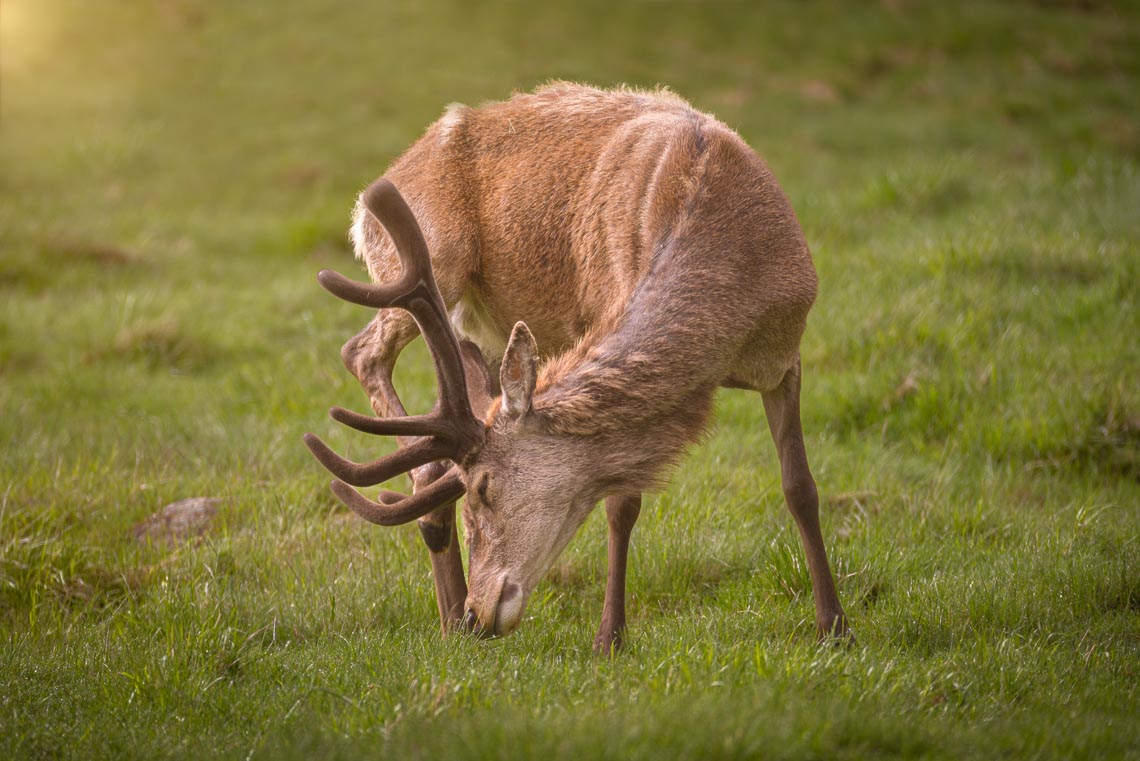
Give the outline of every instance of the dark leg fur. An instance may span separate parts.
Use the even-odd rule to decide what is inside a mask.
[[[800,369],[798,361],[775,390],[763,392],[763,400],[769,426],[779,454],[783,489],[786,501],[798,527],[808,562],[815,604],[817,628],[820,638],[854,642],[847,618],[839,601],[820,529],[817,490],[807,461],[800,418]]]
[[[608,565],[605,599],[601,623],[594,641],[594,651],[600,654],[612,654],[621,648],[626,625],[625,606],[625,587],[628,552],[631,533],[641,510],[641,495],[630,497],[609,497],[604,500],[609,530],[607,559]]]

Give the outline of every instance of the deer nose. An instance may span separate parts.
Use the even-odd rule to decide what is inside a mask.
[[[468,608],[463,623],[464,623],[464,627],[467,632],[471,632],[475,630],[478,621],[476,611],[472,608]]]
[[[514,631],[520,623],[524,606],[522,591],[518,584],[509,581],[504,583],[497,606],[495,621],[495,630],[498,635],[504,636]]]

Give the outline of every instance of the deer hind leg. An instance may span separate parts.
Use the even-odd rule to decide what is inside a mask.
[[[839,601],[820,529],[817,490],[807,461],[800,418],[800,366],[798,360],[776,388],[761,393],[770,430],[776,445],[781,466],[781,479],[786,502],[797,524],[807,558],[815,604],[817,630],[821,638],[833,638],[845,641],[853,641],[847,618]]]
[[[622,647],[624,632],[626,627],[625,602],[626,571],[630,536],[640,513],[642,497],[638,495],[620,497],[614,496],[605,498],[605,506],[608,525],[607,578],[604,607],[600,626],[594,641],[595,653],[606,655],[612,654]]]
[[[396,360],[405,346],[419,334],[418,328],[409,313],[397,309],[381,310],[366,327],[343,346],[341,354],[346,368],[359,380],[369,397],[373,410],[380,417],[403,416],[406,412],[395,391],[392,374]],[[445,633],[461,625],[467,590],[455,520],[455,501],[441,506],[418,521],[422,537],[429,550],[441,627]],[[415,491],[422,489],[446,473],[447,466],[442,462],[434,462],[416,469],[411,473]],[[399,442],[403,447],[410,442],[401,436]]]

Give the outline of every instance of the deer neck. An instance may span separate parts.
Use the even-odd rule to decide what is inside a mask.
[[[607,325],[596,326],[574,347],[545,365],[540,375],[532,407],[549,434],[579,439],[591,462],[590,471],[609,493],[642,491],[659,485],[659,477],[704,431],[721,373],[685,328],[654,308],[669,296],[653,286],[636,291],[623,313]]]

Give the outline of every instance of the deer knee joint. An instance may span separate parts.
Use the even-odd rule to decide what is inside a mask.
[[[449,548],[452,532],[450,523],[443,523],[422,519],[416,522],[422,537],[430,552],[438,554],[444,552]]]
[[[805,479],[799,478],[791,480],[785,484],[783,490],[787,503],[793,511],[799,513],[818,510],[818,493],[814,482],[810,477]]]

